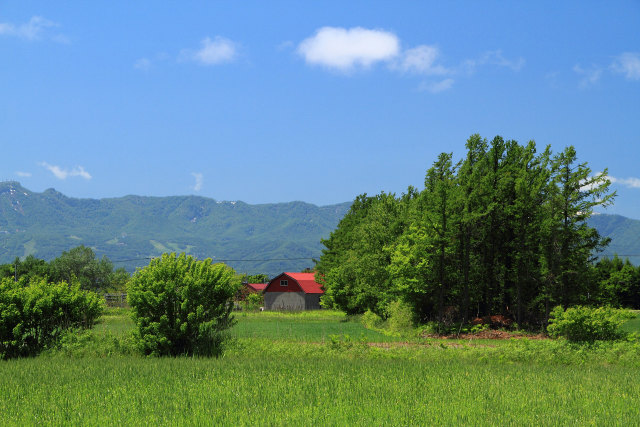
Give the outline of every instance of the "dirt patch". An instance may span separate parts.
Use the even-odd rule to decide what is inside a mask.
[[[475,340],[473,339],[493,339],[500,340],[516,338],[517,339],[527,339],[538,340],[549,339],[545,334],[536,334],[534,335],[517,332],[512,332],[501,330],[490,330],[485,330],[474,333],[467,333],[446,335],[430,334],[423,335],[426,338],[453,339]]]
[[[427,347],[435,347],[442,346],[454,348],[461,348],[465,346],[463,344],[450,342],[445,344],[441,342],[437,343],[425,343],[403,342],[370,342],[366,344],[370,347],[373,347],[385,349],[398,348],[404,348]]]

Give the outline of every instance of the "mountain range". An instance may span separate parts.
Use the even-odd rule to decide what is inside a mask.
[[[252,205],[237,201],[222,201],[196,196],[145,197],[138,196],[98,199],[81,199],[68,197],[51,188],[40,193],[30,191],[15,181],[0,182],[0,263],[10,263],[17,257],[30,255],[49,260],[78,245],[91,246],[99,258],[105,255],[118,267],[123,267],[130,271],[148,264],[150,258],[166,252],[185,252],[202,259],[208,257],[225,262],[241,273],[266,273],[272,276],[283,271],[296,271],[313,266],[313,258],[319,258],[323,246],[320,239],[328,237],[348,210],[352,202],[319,207],[310,203],[296,202]],[[640,265],[640,221],[616,215],[598,214],[589,218],[589,225],[597,228],[601,235],[612,238],[611,243],[602,255],[619,254]]]
[[[222,201],[196,196],[147,197],[135,196],[99,199],[80,199],[68,197],[52,189],[39,193],[30,191],[14,181],[0,182],[0,263],[7,263],[30,254],[49,261],[63,252],[81,244],[93,248],[98,257],[105,255],[118,267],[123,267],[130,271],[148,264],[150,258],[166,252],[186,252],[200,259],[207,258],[224,261],[242,273],[266,273],[274,275],[283,271],[296,271],[313,266],[312,258],[318,258],[322,250],[321,238],[328,236],[348,210],[351,202],[321,207],[302,202],[251,205],[238,201]]]

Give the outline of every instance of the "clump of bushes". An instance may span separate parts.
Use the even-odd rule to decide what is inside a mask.
[[[370,310],[368,310],[362,315],[360,320],[364,327],[369,329],[373,329],[378,328],[382,326],[384,322],[382,318],[375,313]]]
[[[264,296],[260,293],[254,292],[247,295],[242,303],[244,310],[251,311],[256,311],[260,309],[260,308],[264,306]]]
[[[549,323],[547,330],[551,337],[563,337],[570,341],[579,342],[593,342],[599,340],[616,340],[624,338],[626,334],[621,328],[622,324],[628,320],[635,318],[635,314],[628,310],[614,309],[610,307],[602,307],[594,308],[583,306],[570,307],[565,310],[560,306],[554,308],[550,315]]]
[[[231,313],[233,306],[233,298],[240,286],[240,281],[231,268],[223,264],[212,264],[211,259],[197,260],[190,255],[171,253],[152,260],[148,266],[136,272],[128,284],[128,301],[132,309],[132,315],[137,327],[135,338],[137,345],[144,354],[157,356],[168,355],[172,356],[187,355],[217,356],[222,353],[224,343],[228,337],[227,331],[233,324]]]
[[[78,283],[70,285],[65,282],[49,283],[43,278],[34,277],[16,282],[5,277],[0,283],[0,358],[5,359],[35,355],[57,343],[67,330],[77,328],[90,328],[101,314],[104,308],[104,300],[93,292],[81,290]]]
[[[403,301],[398,300],[390,303],[387,308],[388,319],[387,319],[389,327],[392,331],[400,332],[408,330],[414,327],[414,313],[410,305]]]

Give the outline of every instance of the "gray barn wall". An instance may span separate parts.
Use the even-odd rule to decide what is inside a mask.
[[[320,300],[321,294],[305,294],[306,310],[312,310],[321,309],[320,302]]]
[[[292,311],[307,310],[321,309],[320,302],[320,298],[321,294],[305,294],[301,292],[267,292],[264,294],[265,306],[265,310],[288,310]]]
[[[294,311],[299,310],[305,310],[305,294],[301,292],[265,292],[264,296],[265,300],[265,310],[290,310]]]

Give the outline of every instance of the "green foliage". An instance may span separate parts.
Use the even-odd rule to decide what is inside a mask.
[[[379,316],[370,310],[367,310],[361,317],[360,321],[366,328],[371,329],[379,328],[383,323],[383,319]]]
[[[593,342],[597,340],[617,340],[625,337],[626,333],[620,328],[625,322],[637,316],[629,310],[619,310],[608,307],[602,307],[594,308],[583,306],[579,306],[571,307],[565,310],[561,306],[557,306],[553,310],[550,315],[548,330],[549,335],[553,337],[563,337],[570,341],[579,342]]]
[[[245,274],[241,276],[242,280],[242,282],[253,283],[267,283],[269,282],[269,278],[268,274],[260,273],[258,274],[249,275]]]
[[[594,298],[609,299],[612,304],[624,294],[625,301],[632,301],[639,292],[630,284],[633,276],[630,268],[608,279],[606,293],[593,284],[592,263],[594,254],[608,243],[586,222],[595,207],[606,207],[612,203],[615,193],[610,193],[606,171],[594,175],[585,163],[578,163],[575,149],[570,146],[554,156],[549,148],[538,154],[533,140],[525,145],[497,136],[490,142],[473,134],[467,142],[467,155],[462,161],[453,162],[451,153],[442,153],[427,171],[422,192],[411,188],[400,198],[383,193],[375,197],[359,196],[329,239],[323,241],[326,247],[317,265],[326,292],[324,303],[355,314],[370,310],[386,318],[389,304],[396,300],[407,301],[419,322],[436,320],[447,326],[468,322],[471,317],[501,314],[511,316],[520,325],[544,325],[551,306],[593,303]]]
[[[255,311],[259,309],[264,306],[264,297],[262,293],[252,292],[247,295],[243,302],[243,309],[251,311]]]
[[[398,300],[391,302],[388,306],[387,311],[388,317],[387,321],[390,329],[397,332],[405,331],[414,327],[414,314],[410,305],[403,301]]]
[[[50,262],[50,273],[53,280],[63,280],[69,283],[72,281],[78,281],[83,289],[89,289],[95,291],[105,291],[113,289],[123,289],[129,276],[123,268],[113,272],[113,265],[109,259],[105,256],[98,260],[92,248],[81,245],[64,252],[59,256]]]
[[[340,351],[350,350],[355,348],[363,351],[368,350],[367,338],[362,335],[360,339],[356,339],[347,334],[340,335],[332,334],[328,336],[329,340],[327,344],[330,349]]]
[[[391,280],[387,267],[390,261],[390,253],[384,248],[393,243],[404,229],[406,216],[403,212],[407,205],[401,201],[414,196],[411,192],[399,200],[395,195],[382,193],[370,198],[366,194],[358,196],[336,230],[323,243],[326,247],[317,265],[317,280],[324,285],[325,293],[322,301],[324,306],[343,310],[349,314],[358,314],[370,310],[381,316],[385,313],[387,304],[398,297],[391,285]]]
[[[49,283],[44,279],[23,280],[17,283],[5,278],[0,283],[0,359],[35,355],[52,345],[56,344],[66,331],[73,328],[90,328],[101,313],[104,307],[104,301],[95,293],[80,290],[79,284],[69,285],[65,282]]]
[[[128,283],[128,299],[137,328],[137,338],[138,344],[143,353],[156,356],[165,355],[191,355],[218,356],[222,352],[227,330],[233,323],[231,312],[233,307],[232,300],[240,285],[233,270],[224,264],[212,264],[211,259],[200,261],[183,253],[178,256],[173,252],[152,260],[148,266],[136,272]]]

